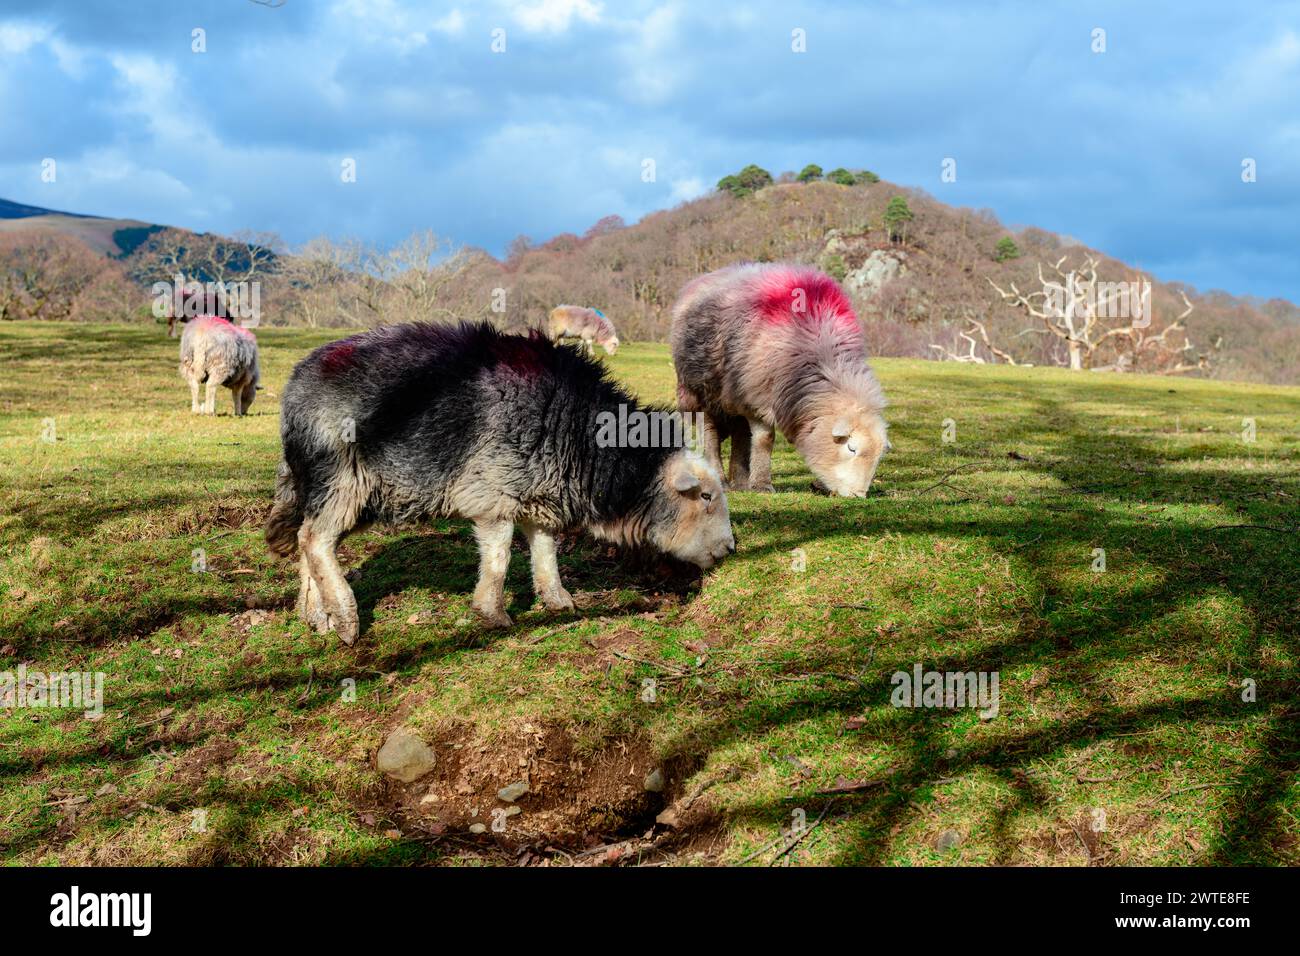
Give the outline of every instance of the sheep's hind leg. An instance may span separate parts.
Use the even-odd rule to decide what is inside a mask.
[[[476,521],[475,533],[480,549],[480,572],[473,599],[473,606],[489,625],[495,627],[509,627],[513,622],[504,609],[504,580],[508,569],[513,526],[511,520],[499,521]]]
[[[215,415],[216,392],[218,387],[217,383],[210,377],[205,386],[204,413],[210,415]]]
[[[575,606],[572,598],[560,580],[555,538],[553,534],[536,526],[524,525],[524,532],[529,545],[534,591],[549,610],[558,612],[575,610]]]
[[[319,518],[305,521],[299,532],[299,546],[306,558],[310,576],[319,593],[320,607],[326,619],[326,630],[334,630],[345,644],[352,645],[359,635],[359,619],[355,598],[338,562],[335,550],[342,532]]]
[[[300,589],[296,609],[298,616],[318,633],[326,633],[329,629],[329,621],[322,605],[320,587],[313,578],[306,553],[302,551],[299,558],[300,568]]]

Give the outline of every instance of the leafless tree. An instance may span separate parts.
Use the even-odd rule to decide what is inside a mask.
[[[1054,337],[1064,349],[1064,365],[1074,370],[1148,371],[1163,374],[1175,374],[1209,368],[1209,354],[1194,355],[1183,321],[1194,307],[1183,293],[1185,311],[1159,332],[1152,330],[1151,282],[1138,278],[1123,282],[1102,282],[1098,276],[1099,258],[1087,254],[1079,267],[1066,269],[1067,253],[1050,265],[1050,276],[1039,261],[1037,271],[1040,290],[1022,291],[1014,281],[1005,290],[989,277],[988,282],[1005,301],[1041,323],[1041,331]]]

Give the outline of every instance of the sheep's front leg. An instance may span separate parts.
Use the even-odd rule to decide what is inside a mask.
[[[513,533],[513,523],[509,521],[477,521],[475,525],[475,533],[480,549],[480,564],[479,577],[473,599],[473,607],[492,627],[510,627],[513,622],[505,610],[504,599],[504,582],[509,563],[511,541]]]
[[[721,462],[721,446],[722,436],[719,420],[706,412],[703,416],[700,437],[701,452],[706,461],[716,469],[721,474],[723,470]]]
[[[738,490],[744,490],[749,487],[750,479],[751,437],[749,424],[741,419],[741,424],[731,430],[731,437],[729,487]]]
[[[218,386],[210,377],[206,384],[205,389],[204,414],[215,415],[215,411],[216,393]]]
[[[524,531],[529,545],[534,591],[550,611],[573,611],[575,607],[572,597],[562,584],[559,575],[555,536],[549,532],[538,527],[526,525]]]
[[[202,411],[199,397],[199,383],[195,378],[191,377],[189,381],[191,393],[191,413],[198,413]]]
[[[749,490],[761,492],[774,492],[771,477],[771,457],[774,444],[774,427],[761,421],[751,420],[750,425],[751,448],[749,474]]]
[[[243,415],[242,389],[238,385],[232,389],[232,396],[233,412],[234,416],[239,417]]]

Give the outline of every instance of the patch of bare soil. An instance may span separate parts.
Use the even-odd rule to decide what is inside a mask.
[[[710,858],[721,846],[716,817],[700,794],[683,794],[683,784],[696,768],[682,758],[659,760],[645,741],[633,737],[613,740],[597,753],[579,753],[564,728],[526,723],[502,740],[481,740],[465,724],[445,728],[430,743],[437,757],[432,772],[409,785],[385,778],[385,801],[404,831],[449,841],[459,847],[525,865],[550,864],[601,865],[670,861],[683,852]]]

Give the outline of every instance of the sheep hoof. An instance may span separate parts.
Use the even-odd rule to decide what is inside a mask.
[[[775,493],[775,488],[771,482],[763,483],[760,484],[751,482],[749,486],[750,491],[762,493]]]
[[[576,607],[572,597],[567,590],[562,587],[555,591],[541,595],[544,606],[552,612],[569,612],[574,611]]]
[[[359,634],[359,622],[354,618],[331,618],[329,620],[331,628],[343,643],[349,646],[355,644]]]
[[[508,628],[512,626],[513,622],[509,615],[502,609],[492,609],[486,610],[476,606],[475,610],[486,625],[490,628]]]

